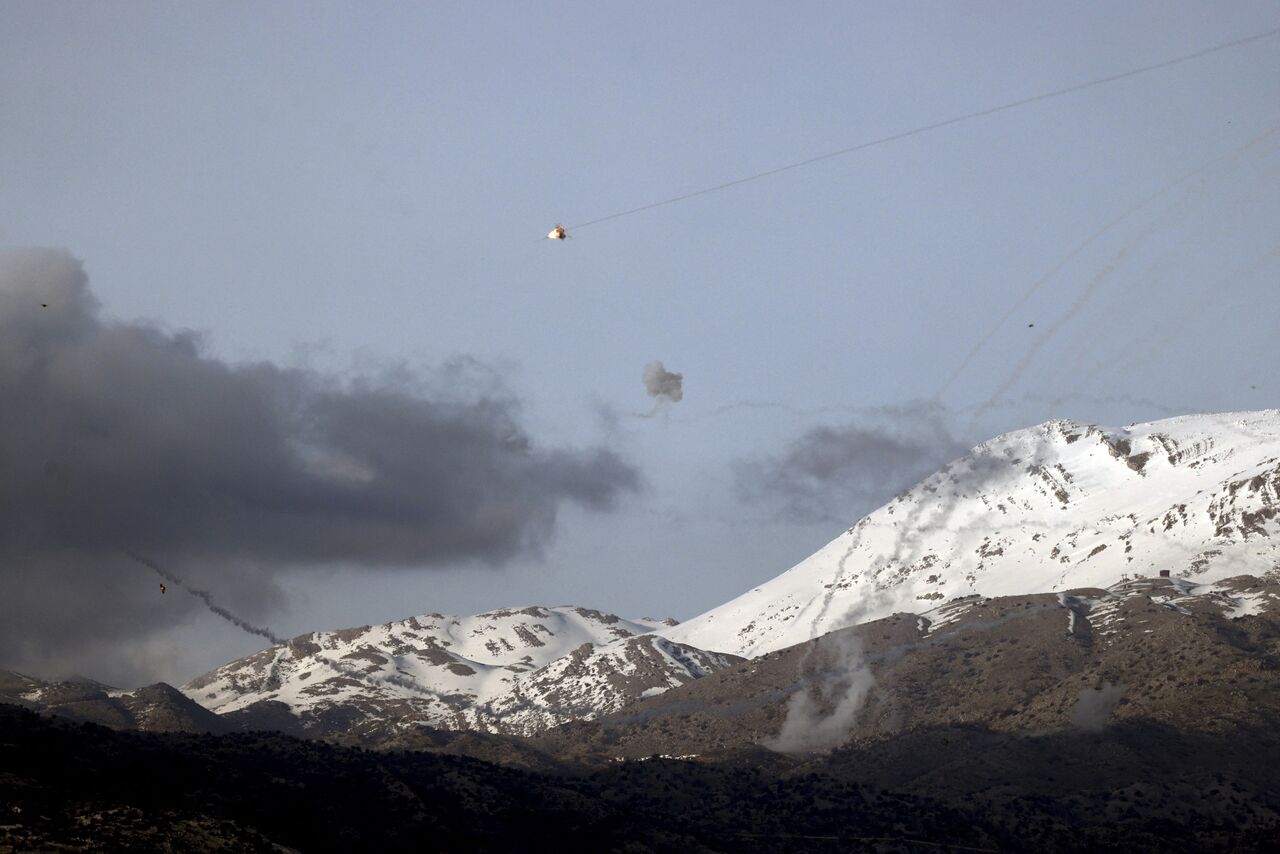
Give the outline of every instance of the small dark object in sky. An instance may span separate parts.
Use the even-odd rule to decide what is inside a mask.
[[[162,582],[159,586],[161,594],[165,594],[167,589],[165,585]]]
[[[1034,328],[1035,325],[1033,321],[1032,323],[1028,323],[1028,328]]]
[[[48,306],[48,304],[46,303],[42,303],[41,306],[43,308],[47,308]]]

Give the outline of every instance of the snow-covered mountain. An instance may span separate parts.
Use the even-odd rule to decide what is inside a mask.
[[[572,719],[595,717],[733,665],[741,657],[755,657],[848,626],[907,611],[932,624],[961,607],[961,597],[997,597],[1112,586],[1127,579],[1166,571],[1202,587],[1242,573],[1265,577],[1280,565],[1280,412],[1190,416],[1116,429],[1056,420],[985,442],[863,519],[790,571],[686,623],[633,620],[574,607],[507,609],[465,618],[431,614],[371,627],[311,633],[212,671],[183,687],[187,696],[241,726],[296,727],[313,734],[387,734],[420,724],[527,736]]]
[[[670,640],[752,658],[848,626],[900,612],[921,613],[951,599],[968,595],[1000,596],[1112,585],[1126,576],[1156,575],[1161,569],[1202,584],[1245,573],[1262,576],[1280,565],[1280,410],[1189,416],[1113,429],[1060,420],[1003,435],[983,444],[862,519],[822,549],[783,574],[721,606],[661,633]]]
[[[193,700],[220,714],[250,714],[284,706],[307,729],[323,732],[338,726],[349,728],[425,725],[527,735],[568,720],[611,711],[640,696],[650,696],[736,662],[736,658],[694,649],[650,633],[656,628],[669,628],[675,621],[631,620],[579,607],[536,607],[505,609],[469,617],[453,617],[434,613],[380,625],[302,635],[289,642],[230,663],[188,683],[182,690]]]

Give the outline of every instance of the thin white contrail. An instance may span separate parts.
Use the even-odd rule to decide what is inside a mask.
[[[976,357],[1014,315],[1037,293],[1085,250],[1137,213],[1221,163],[1235,158],[1279,132],[1280,124],[1276,124],[1239,148],[1208,160],[1144,197],[1107,222],[1074,247],[1026,290],[970,349],[955,367],[950,375],[934,393],[932,400],[938,402],[964,372]]]
[[[1237,280],[1254,274],[1280,257],[1280,246],[1273,246],[1268,250],[1235,267],[1225,276],[1187,305],[1179,315],[1154,326],[1148,334],[1137,340],[1127,344],[1125,349],[1133,355],[1124,357],[1125,370],[1130,371],[1144,364],[1158,354],[1181,329],[1198,318],[1203,318],[1221,300],[1231,284]],[[1099,373],[1115,364],[1117,359],[1100,362],[1082,376],[1074,389],[1050,402],[1050,406],[1054,406],[1071,397],[1078,389],[1083,387]]]
[[[1127,71],[1090,80],[1062,88],[935,122],[826,153],[666,199],[593,219],[568,227],[572,231],[577,231],[597,224],[680,202],[818,163],[953,125],[1092,88],[1198,59],[1216,53],[1270,38],[1280,33],[1277,28]]]

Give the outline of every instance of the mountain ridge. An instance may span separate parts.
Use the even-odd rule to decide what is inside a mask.
[[[1203,583],[1280,565],[1280,540],[1271,537],[1280,508],[1280,409],[1251,412],[1185,416],[1115,429],[1060,419],[1004,434],[982,444],[859,520],[831,542],[789,570],[726,603],[662,632],[676,641],[749,658],[897,611],[915,612],[967,595],[1013,595],[1111,584],[1125,576],[1170,571]]]
[[[230,663],[190,681],[181,689],[192,699],[221,714],[238,717],[243,726],[278,718],[280,704],[302,721],[303,729],[322,735],[344,727],[377,726],[388,720],[410,720],[444,728],[525,734],[620,707],[631,699],[659,692],[728,665],[739,659],[680,645],[652,632],[665,622],[630,620],[588,608],[532,606],[502,609],[468,617],[427,614],[373,626],[304,634],[289,642]]]
[[[687,622],[634,620],[575,606],[504,608],[465,618],[429,613],[372,626],[312,632],[214,669],[181,687],[191,710],[156,686],[146,698],[68,682],[36,705],[112,725],[162,729],[276,729],[299,735],[381,743],[413,743],[421,727],[531,737],[568,722],[604,717],[661,703],[654,699],[715,674],[741,671],[740,665],[849,628],[899,615],[899,622],[928,638],[992,597],[1037,596],[1091,633],[1108,631],[1105,612],[1123,598],[1111,592],[1083,595],[1081,589],[1113,591],[1168,570],[1175,578],[1164,587],[1217,602],[1224,620],[1270,610],[1272,590],[1222,587],[1232,575],[1275,576],[1280,542],[1271,536],[1280,507],[1280,410],[1189,416],[1115,429],[1065,420],[1050,421],[987,441],[863,518],[822,549],[768,582]],[[26,704],[22,677],[0,693]]]

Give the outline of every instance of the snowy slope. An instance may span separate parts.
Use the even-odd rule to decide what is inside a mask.
[[[1280,567],[1280,410],[1180,417],[1115,430],[1061,420],[1006,434],[983,444],[861,520],[822,549],[783,574],[721,606],[660,633],[680,643],[749,657],[780,649],[839,628],[899,612],[921,613],[953,598],[975,594],[997,596],[1114,585],[1125,576],[1154,575],[1163,569],[1201,584],[1245,573],[1261,575]]]
[[[375,626],[309,634],[216,669],[182,687],[187,696],[221,714],[240,712],[261,701],[279,701],[309,726],[342,719],[366,727],[423,723],[438,727],[527,734],[578,717],[612,709],[647,692],[657,692],[729,665],[734,659],[687,648],[646,633],[669,624],[651,620],[629,620],[585,608],[536,606],[461,617],[430,614]]]

